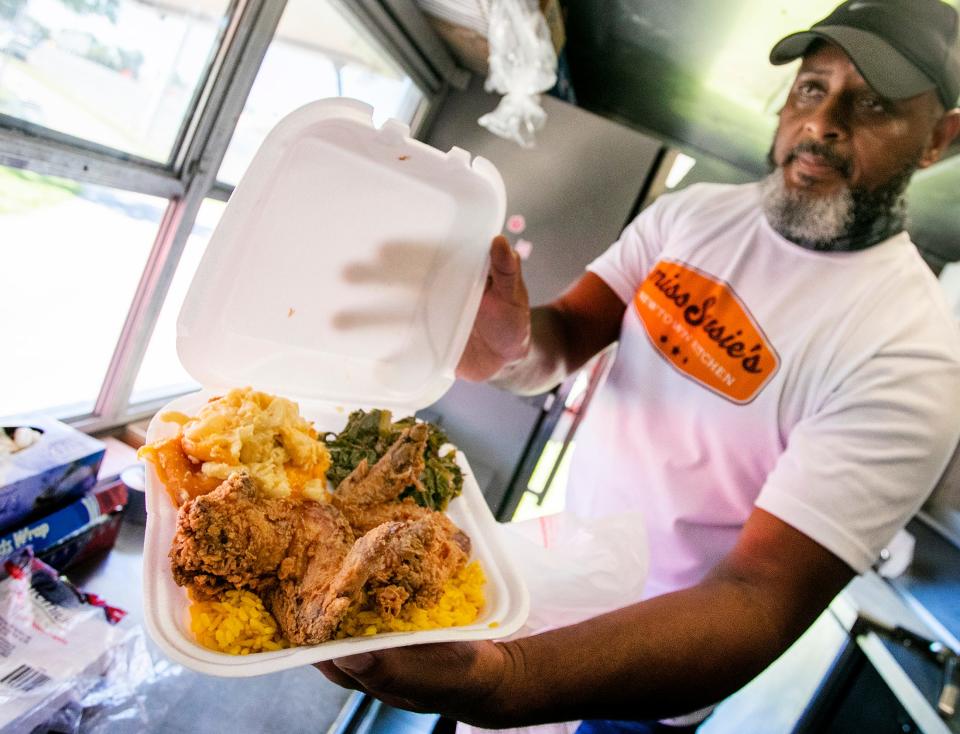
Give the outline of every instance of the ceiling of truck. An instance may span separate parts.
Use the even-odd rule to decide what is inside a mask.
[[[565,52],[578,105],[651,133],[682,148],[692,156],[706,155],[730,164],[732,169],[758,178],[766,172],[766,157],[776,124],[776,114],[798,65],[774,67],[766,60],[771,46],[785,34],[805,28],[830,12],[839,0],[563,0],[567,40]],[[930,251],[928,260],[960,261],[960,143],[955,143],[946,159],[915,176],[910,193],[911,233],[922,250]]]

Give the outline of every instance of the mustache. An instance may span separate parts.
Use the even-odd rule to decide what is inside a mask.
[[[784,160],[784,166],[795,159],[798,155],[805,154],[815,155],[821,158],[829,165],[835,168],[847,179],[852,173],[852,165],[850,161],[835,151],[831,146],[813,141],[803,141],[790,150]]]

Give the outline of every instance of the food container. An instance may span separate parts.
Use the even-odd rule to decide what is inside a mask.
[[[368,105],[343,98],[314,102],[286,116],[268,136],[232,196],[193,279],[177,322],[178,355],[187,371],[205,387],[202,392],[174,400],[149,423],[148,443],[175,435],[178,427],[161,419],[166,410],[195,415],[207,399],[235,387],[249,386],[294,400],[320,432],[339,431],[354,408],[389,408],[400,418],[432,403],[453,384],[455,367],[471,329],[485,283],[489,242],[500,230],[506,209],[503,182],[491,163],[457,148],[444,153],[410,138],[407,126],[393,119],[375,129]],[[436,630],[382,634],[237,657],[200,647],[189,630],[187,595],[173,582],[168,556],[178,514],[151,464],[146,475],[147,526],[144,559],[145,622],[152,637],[170,657],[193,670],[227,677],[263,674],[361,652],[419,643],[497,638],[518,630],[526,619],[530,600],[521,577],[499,542],[498,529],[465,457],[457,456],[465,474],[463,494],[451,502],[447,513],[473,540],[472,558],[479,559],[486,576],[486,604],[475,624]]]

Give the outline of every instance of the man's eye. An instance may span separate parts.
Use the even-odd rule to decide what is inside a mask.
[[[809,98],[817,96],[821,90],[819,85],[811,82],[803,82],[798,84],[796,88],[797,95],[802,98]]]
[[[874,113],[883,113],[887,111],[888,107],[885,101],[878,97],[869,96],[871,97],[862,97],[859,101],[859,105],[862,110]]]

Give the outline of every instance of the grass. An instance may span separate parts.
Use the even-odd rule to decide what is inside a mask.
[[[38,174],[30,171],[0,167],[0,214],[22,213],[31,210],[53,206],[77,195],[81,189],[81,184],[64,179]]]

